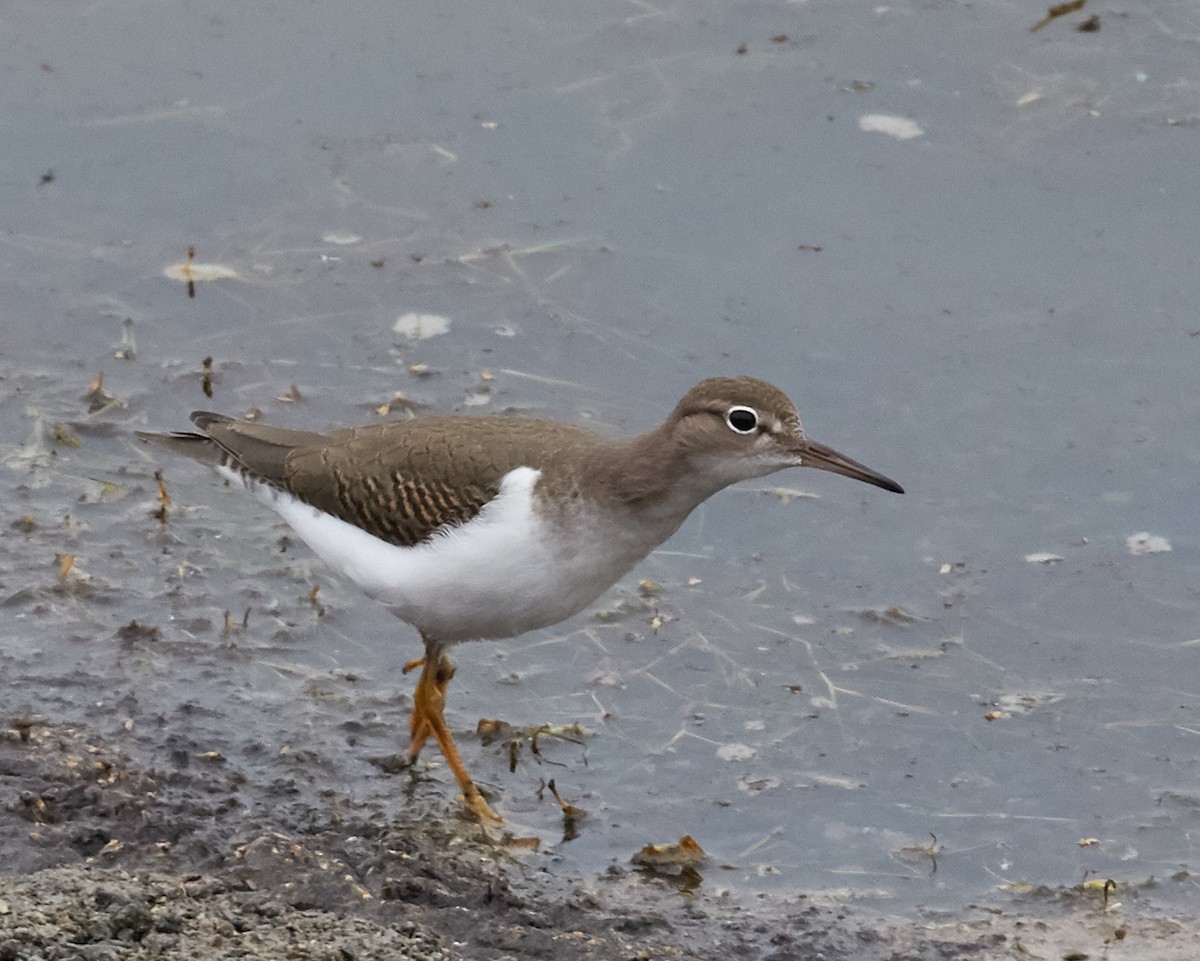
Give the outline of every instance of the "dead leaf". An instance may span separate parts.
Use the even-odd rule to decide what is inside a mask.
[[[684,835],[677,842],[657,845],[648,844],[632,856],[631,862],[639,865],[655,867],[666,867],[673,866],[686,867],[696,865],[707,857],[704,851],[691,835]]]

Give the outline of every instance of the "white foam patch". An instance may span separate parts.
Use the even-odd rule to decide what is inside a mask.
[[[413,340],[422,340],[447,333],[450,328],[450,320],[444,316],[428,313],[409,312],[402,315],[394,322],[393,331]]]
[[[898,140],[909,140],[923,135],[924,131],[918,124],[909,119],[897,116],[878,114],[871,114],[860,117],[858,125],[860,130],[867,132],[877,132],[889,135]]]
[[[1148,555],[1169,552],[1173,550],[1168,538],[1144,531],[1129,536],[1126,541],[1128,551],[1134,555]]]

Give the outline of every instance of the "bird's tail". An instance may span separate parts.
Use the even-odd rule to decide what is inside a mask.
[[[154,447],[171,453],[185,456],[214,467],[222,465],[227,459],[225,451],[209,437],[201,433],[182,431],[166,433],[135,431],[136,437]]]

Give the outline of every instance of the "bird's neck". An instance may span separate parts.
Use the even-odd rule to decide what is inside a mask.
[[[676,518],[679,524],[696,506],[729,483],[706,471],[697,469],[691,452],[676,436],[668,422],[644,434],[629,438],[607,441],[590,456],[583,470],[607,491],[607,498],[628,508],[651,516]]]

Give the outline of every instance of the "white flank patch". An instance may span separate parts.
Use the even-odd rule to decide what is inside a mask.
[[[409,623],[416,624],[441,641],[451,643],[466,639],[509,636],[565,618],[592,600],[590,595],[579,603],[567,592],[550,596],[543,592],[559,564],[549,551],[539,519],[533,511],[532,492],[541,472],[524,466],[509,472],[501,481],[499,494],[467,524],[440,532],[414,547],[398,547],[267,484],[251,483],[248,488],[254,496],[277,512],[322,560]],[[228,468],[217,468],[220,475],[240,486],[246,486],[241,476]],[[446,605],[446,597],[455,597],[454,605]]]
[[[1145,555],[1169,552],[1173,549],[1167,538],[1144,531],[1129,536],[1126,541],[1129,552],[1134,555]]]
[[[920,126],[913,121],[902,117],[878,114],[863,115],[859,120],[859,129],[865,132],[877,132],[886,134],[900,140],[907,140],[921,136],[924,132]]]
[[[1064,557],[1059,555],[1048,552],[1035,552],[1025,556],[1025,561],[1032,564],[1041,564],[1046,565],[1060,562],[1064,560]]]
[[[498,493],[469,523],[443,529],[411,548],[393,545],[266,484],[249,482],[228,468],[218,468],[219,474],[277,512],[329,567],[344,575],[402,619],[446,644],[472,639],[507,637],[555,624],[583,609],[666,536],[651,526],[631,532],[624,538],[576,529],[577,541],[563,545],[552,535],[534,505],[534,490],[542,472],[531,467],[518,467],[502,477]]]
[[[448,318],[435,314],[410,312],[404,314],[397,319],[392,327],[394,332],[414,340],[422,340],[447,333],[450,328],[450,322]]]

